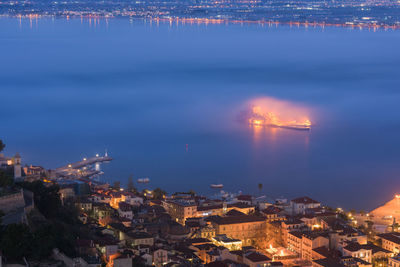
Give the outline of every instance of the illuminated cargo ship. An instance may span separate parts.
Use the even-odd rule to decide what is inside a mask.
[[[249,119],[249,124],[257,126],[265,126],[270,127],[283,128],[297,130],[310,130],[311,128],[311,122],[307,121],[306,121],[302,123],[293,122],[293,123],[280,124],[270,123],[262,120],[256,119]]]
[[[248,121],[250,125],[271,127],[282,128],[297,130],[310,130],[312,125],[310,119],[304,119],[300,121],[295,120],[285,121],[278,117],[278,115],[272,112],[262,112],[260,107],[256,106],[253,106],[251,112],[248,113]]]

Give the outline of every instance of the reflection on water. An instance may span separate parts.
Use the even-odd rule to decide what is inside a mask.
[[[284,128],[261,125],[253,124],[249,124],[248,126],[250,130],[253,134],[253,143],[255,149],[262,149],[263,146],[268,147],[268,149],[273,149],[282,145],[285,145],[285,143],[290,143],[296,140],[303,144],[303,148],[305,152],[309,149],[310,137],[311,132],[307,131],[301,131],[295,130],[288,128]]]
[[[289,198],[307,195],[332,205],[366,210],[383,202],[399,188],[400,115],[398,111],[400,75],[400,35],[396,32],[361,32],[338,28],[308,29],[284,27],[271,28],[254,25],[181,25],[177,27],[162,23],[138,22],[120,19],[105,21],[95,19],[88,23],[73,19],[39,19],[25,20],[0,18],[0,48],[2,52],[0,68],[1,93],[0,116],[0,137],[7,143],[6,154],[20,152],[25,162],[52,168],[108,150],[114,161],[104,167],[105,181],[121,180],[123,184],[132,172],[136,177],[149,177],[151,181],[148,186],[165,188],[168,192],[194,189],[205,194],[210,193],[209,183],[222,183],[227,191],[239,191],[258,194],[258,183],[263,183],[263,194],[273,197],[285,196]],[[311,131],[296,131],[282,128],[250,126],[236,121],[237,114],[255,100],[266,97],[280,100],[268,103],[268,110],[281,100],[285,103],[278,111],[287,121],[309,119],[313,125]]]
[[[277,136],[282,129],[275,127],[266,126],[262,125],[250,124],[247,126],[252,130],[254,134],[253,139],[254,143],[258,143],[262,141],[267,141],[272,144],[276,142]]]
[[[253,131],[254,135],[253,136],[254,143],[258,144],[257,143],[261,140],[259,139],[263,137],[262,136],[264,128],[264,127],[260,125],[249,125],[249,126]]]

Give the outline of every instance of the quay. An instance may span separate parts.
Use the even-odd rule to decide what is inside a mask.
[[[98,154],[94,157],[89,158],[85,158],[81,161],[75,162],[58,168],[54,170],[56,176],[59,176],[69,178],[88,178],[97,175],[102,174],[100,167],[100,163],[109,162],[113,160],[112,157],[108,156],[107,151],[103,157]],[[93,169],[90,167],[94,165],[96,167]]]

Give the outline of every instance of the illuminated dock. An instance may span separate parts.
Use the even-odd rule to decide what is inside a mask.
[[[54,170],[56,176],[75,179],[78,178],[89,178],[103,173],[100,169],[100,164],[109,162],[113,160],[107,153],[103,157],[97,154],[95,157],[87,158],[83,158],[83,160],[77,162],[71,163],[65,166],[60,167]]]

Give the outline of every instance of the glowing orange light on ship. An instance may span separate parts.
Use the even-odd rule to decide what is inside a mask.
[[[257,99],[251,102],[251,108],[247,115],[247,119],[250,125],[257,126],[265,126],[285,128],[303,130],[310,130],[312,125],[312,121],[308,118],[306,109],[291,103],[270,98],[260,98],[262,99]]]

